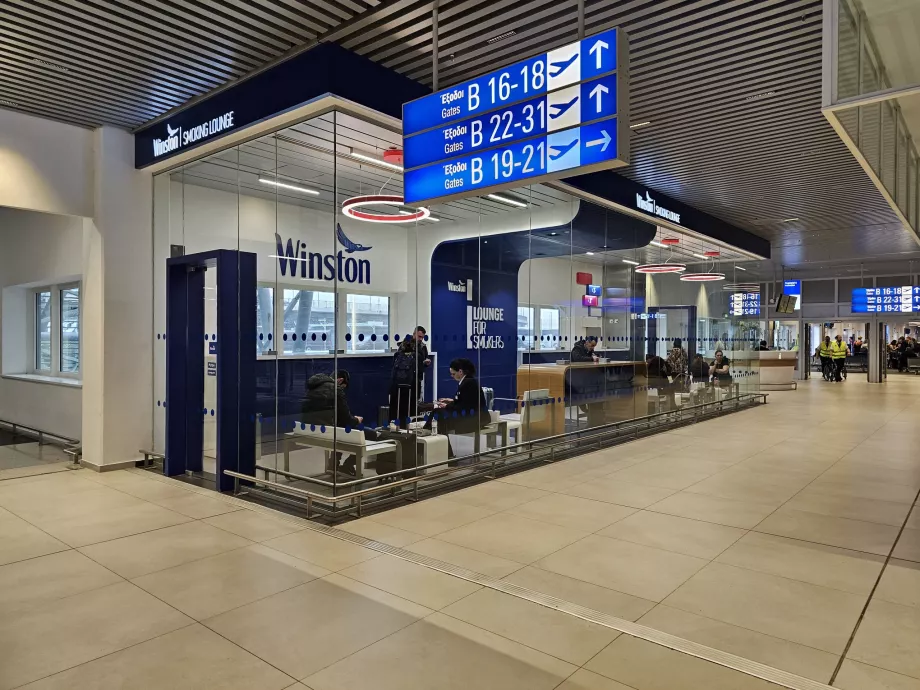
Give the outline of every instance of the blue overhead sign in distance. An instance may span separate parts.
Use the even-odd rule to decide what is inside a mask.
[[[403,116],[405,169],[404,194],[407,204],[461,195],[480,194],[543,177],[562,177],[628,164],[628,82],[628,57],[626,36],[614,28],[404,105]]]
[[[852,290],[851,311],[855,313],[908,313],[920,311],[920,286],[898,286],[896,287],[856,288]]]

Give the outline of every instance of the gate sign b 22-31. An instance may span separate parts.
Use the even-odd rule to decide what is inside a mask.
[[[628,112],[628,46],[626,36],[617,29],[611,29],[403,105],[405,163],[404,188],[406,203],[415,204],[449,197],[480,195],[514,186],[626,165],[629,161]]]

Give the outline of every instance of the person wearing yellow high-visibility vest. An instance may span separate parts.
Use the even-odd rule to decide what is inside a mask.
[[[819,347],[819,353],[822,369],[823,378],[827,381],[832,381],[833,379],[832,372],[833,374],[831,352],[831,339],[829,335],[826,335]]]
[[[842,372],[849,349],[846,343],[842,341],[842,337],[839,333],[832,343],[830,348],[831,356],[834,367],[834,382],[842,382]]]

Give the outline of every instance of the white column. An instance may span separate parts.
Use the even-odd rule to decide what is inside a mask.
[[[152,183],[150,174],[134,169],[134,144],[132,135],[116,128],[104,127],[94,131],[94,193],[93,216],[84,221],[83,369],[83,457],[86,464],[105,468],[130,465],[139,456],[138,449],[150,447],[152,442],[152,283]]]

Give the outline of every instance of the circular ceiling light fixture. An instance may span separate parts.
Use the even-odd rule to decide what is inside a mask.
[[[680,280],[686,282],[711,282],[724,280],[726,276],[722,273],[711,271],[709,272],[688,273],[680,276]],[[715,267],[715,261],[720,256],[720,252],[716,251],[705,251],[704,254],[695,254],[693,255],[703,259],[711,259],[713,270]]]
[[[679,280],[687,282],[707,282],[720,281],[725,279],[725,274],[712,272],[708,272],[704,273],[692,273],[681,275]]]
[[[686,265],[681,263],[670,263],[670,256],[665,263],[645,264],[637,265],[634,270],[636,273],[653,274],[666,274],[681,273],[687,269]],[[652,243],[672,250],[679,242],[679,238],[662,238],[661,243]]]
[[[430,209],[423,207],[419,207],[414,211],[401,210],[397,214],[377,213],[360,209],[382,205],[400,207],[404,206],[404,197],[400,195],[385,195],[380,194],[352,197],[342,202],[342,213],[348,217],[359,221],[381,223],[403,223],[423,220],[430,217]]]
[[[680,273],[686,270],[686,265],[678,263],[665,263],[661,264],[643,264],[635,267],[635,272],[649,274],[657,274]]]

